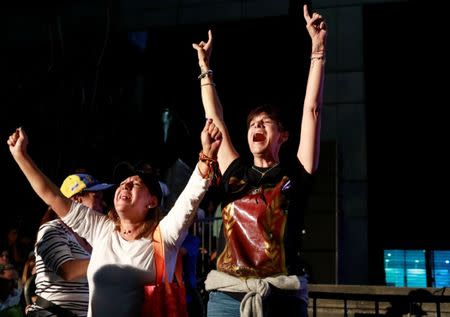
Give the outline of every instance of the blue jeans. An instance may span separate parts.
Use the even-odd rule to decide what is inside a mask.
[[[207,305],[207,317],[240,317],[240,301],[239,301],[224,293],[216,291],[209,292],[209,297]]]
[[[293,296],[287,296],[284,294],[277,294],[275,293],[263,300],[264,317],[280,317],[280,312],[285,312],[283,317],[308,317],[307,307],[307,303],[301,299]],[[211,291],[209,294],[209,298],[207,306],[207,317],[240,317],[240,301],[224,293],[217,291]]]

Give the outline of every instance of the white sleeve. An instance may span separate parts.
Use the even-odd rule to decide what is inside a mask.
[[[210,184],[210,179],[203,179],[198,170],[198,166],[195,166],[194,170],[187,184],[182,192],[177,199],[174,205],[165,217],[161,220],[161,232],[164,236],[165,243],[179,247],[187,233],[189,227],[192,223],[200,203],[208,189]]]
[[[103,232],[113,230],[113,223],[107,216],[81,204],[73,200],[71,207],[69,211],[62,219],[62,221],[80,236],[84,238],[93,246],[95,241],[97,241]]]

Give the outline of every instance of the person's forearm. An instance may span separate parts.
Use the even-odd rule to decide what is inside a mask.
[[[222,133],[223,139],[222,145],[219,150],[218,156],[218,160],[221,170],[224,172],[229,165],[238,155],[231,141],[228,129],[225,123],[224,118],[222,105],[218,96],[215,85],[213,81],[212,73],[209,73],[208,75],[200,79],[200,83],[201,95],[206,118],[212,119],[214,123]],[[209,69],[202,68],[202,75]]]
[[[323,44],[320,46],[320,50],[317,49],[318,46],[313,46],[313,51],[311,54],[311,61],[304,102],[301,131],[301,136],[298,153],[298,157],[307,172],[312,173],[317,170],[319,160],[320,144],[321,114],[322,110],[323,97],[324,75],[326,58]]]
[[[47,177],[36,165],[29,155],[25,152],[14,157],[19,167],[36,193],[47,205],[51,206],[60,217],[64,216],[70,208],[70,200],[62,195],[58,187],[50,180]]]
[[[210,184],[210,180],[202,177],[199,170],[199,167],[195,166],[194,170],[185,187],[178,197],[175,203],[166,216],[161,221],[161,222],[165,228],[165,241],[177,241],[180,236],[180,232],[187,229],[195,218],[198,207],[208,189]]]
[[[322,106],[323,91],[323,87],[325,64],[325,53],[320,54],[316,54],[311,56],[311,61],[309,74],[307,84],[304,103],[304,110],[311,111],[320,111],[320,107]]]
[[[76,259],[65,262],[61,265],[58,270],[58,275],[60,275],[63,279],[67,281],[71,281],[86,277],[88,264],[89,264],[89,259]]]
[[[202,103],[204,108],[206,119],[212,119],[216,127],[221,131],[222,137],[222,141],[217,155],[219,165],[221,170],[225,171],[229,165],[235,158],[239,156],[234,147],[231,141],[228,130],[225,124],[222,105],[218,96],[213,78],[213,71],[210,66],[210,61],[213,39],[211,30],[208,31],[208,42],[201,41],[199,44],[194,43],[193,48],[197,51],[199,71],[198,79],[201,92]]]
[[[201,70],[200,86],[201,90],[201,95],[205,113],[205,117],[213,119],[216,124],[219,122],[223,122],[223,109],[219,98],[218,97],[217,92],[215,88],[215,84],[213,80],[213,75],[212,70],[206,67],[202,67]]]

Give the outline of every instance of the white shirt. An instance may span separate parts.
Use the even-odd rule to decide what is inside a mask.
[[[63,218],[64,222],[93,246],[90,264],[88,268],[89,293],[89,303],[88,316],[103,317],[131,317],[140,315],[144,284],[153,283],[155,276],[152,241],[146,238],[126,242],[114,228],[114,223],[105,215],[91,210],[84,206],[74,202],[68,214]],[[161,234],[164,241],[166,268],[170,280],[172,280],[177,253],[195,216],[195,212],[209,186],[209,180],[202,179],[196,167],[185,188],[168,214],[161,220],[160,225]]]

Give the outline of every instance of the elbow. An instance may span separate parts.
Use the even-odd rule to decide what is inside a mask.
[[[317,120],[316,121],[320,119],[322,111],[322,107],[321,104],[317,103],[309,109],[310,112],[313,119],[313,120]]]
[[[313,164],[315,165],[308,166],[304,166],[305,171],[309,174],[312,175],[316,172],[318,168],[318,164]]]
[[[313,118],[315,117],[319,117],[322,111],[323,100],[319,93],[319,95],[305,97],[303,108],[304,108],[304,113],[310,114]]]
[[[311,175],[315,173],[318,169],[319,165],[319,149],[317,145],[316,148],[313,150],[314,154],[308,155],[303,155],[300,153],[298,153],[298,158],[303,168],[307,173]]]

